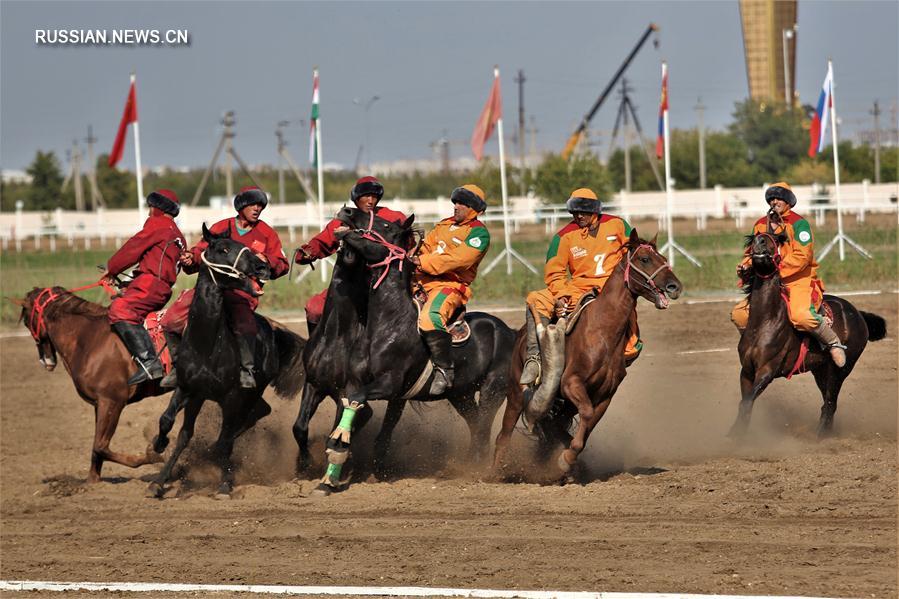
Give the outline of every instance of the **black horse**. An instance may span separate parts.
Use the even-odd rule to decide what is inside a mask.
[[[778,244],[786,240],[783,235],[777,236],[771,232],[747,236],[747,245],[751,250],[752,265],[747,274],[749,279],[744,290],[748,294],[750,311],[747,326],[741,337],[738,348],[742,367],[740,375],[741,397],[737,418],[730,432],[731,436],[739,436],[745,433],[749,423],[753,402],[775,378],[789,377],[802,366],[802,370],[811,370],[824,399],[817,432],[820,438],[831,432],[840,390],[869,341],[877,341],[886,337],[886,325],[884,319],[877,315],[857,310],[849,301],[832,295],[825,295],[824,300],[833,312],[833,329],[846,345],[846,365],[841,368],[834,363],[827,350],[822,349],[813,339],[807,339],[807,354],[802,365],[799,354],[803,349],[803,337],[791,326],[778,268],[774,257],[778,255]]]
[[[270,275],[270,268],[244,245],[230,239],[229,231],[216,236],[203,225],[203,238],[209,245],[203,254],[194,299],[190,308],[188,323],[178,354],[178,386],[167,409],[160,418],[159,433],[153,447],[158,452],[164,451],[177,411],[184,409],[184,419],[175,448],[162,469],[156,482],[151,483],[148,492],[151,496],[161,497],[174,466],[193,435],[196,419],[204,402],[208,399],[220,405],[222,412],[221,431],[212,452],[223,472],[218,494],[229,495],[233,489],[233,467],[231,456],[235,439],[272,410],[261,395],[270,382],[281,397],[291,398],[299,391],[303,378],[301,355],[305,341],[300,337],[256,314],[256,389],[242,389],[239,383],[240,359],[236,338],[228,322],[224,300],[224,289],[239,289],[255,296],[263,294],[261,285]]]
[[[329,395],[341,398],[336,422],[342,422],[349,406],[360,415],[345,428],[342,443],[347,449],[350,430],[358,431],[370,415],[369,400],[388,400],[382,428],[376,440],[374,457],[376,473],[384,475],[385,460],[393,430],[398,423],[407,400],[426,401],[447,399],[465,420],[471,433],[470,452],[472,459],[482,459],[489,447],[490,430],[495,414],[505,397],[512,349],[515,341],[515,333],[499,319],[484,313],[470,313],[465,317],[471,328],[471,337],[464,345],[453,347],[453,358],[457,368],[455,386],[440,398],[428,396],[432,373],[425,376],[429,363],[429,353],[418,331],[418,312],[412,297],[412,278],[415,268],[401,249],[411,247],[413,215],[400,225],[345,207],[338,216],[353,229],[345,235],[338,261],[347,268],[329,290],[324,319],[339,319],[334,313],[348,315],[361,325],[361,335],[354,333],[352,345],[342,346],[332,340],[323,320],[309,342],[323,344],[324,350],[306,348],[307,374],[313,380],[312,370],[336,368],[313,363],[307,359],[314,356],[331,363],[345,365],[347,375],[344,387],[328,390]],[[337,477],[326,475],[320,491],[328,492],[340,486]],[[346,264],[346,260],[364,262],[365,270],[360,272],[358,263]],[[333,466],[336,453],[329,447],[329,460]],[[340,437],[341,425],[331,437]],[[379,235],[371,236],[370,227]]]

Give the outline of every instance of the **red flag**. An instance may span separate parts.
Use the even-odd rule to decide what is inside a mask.
[[[656,155],[658,159],[662,159],[664,154],[664,115],[668,110],[668,82],[667,65],[663,62],[662,69],[662,85],[660,101],[658,125],[658,130],[656,148]]]
[[[497,72],[489,96],[475,127],[471,139],[471,147],[474,155],[477,160],[482,160],[484,145],[491,135],[498,119],[502,118],[502,106],[499,77]]]
[[[109,156],[108,163],[110,167],[114,167],[121,159],[123,154],[127,129],[128,125],[138,121],[135,84],[132,80],[130,87],[124,110],[114,144]]]

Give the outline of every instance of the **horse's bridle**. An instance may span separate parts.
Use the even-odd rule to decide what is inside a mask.
[[[759,258],[771,258],[771,259],[775,266],[774,270],[767,275],[756,272],[756,275],[763,279],[768,279],[774,276],[774,274],[778,272],[778,266],[781,260],[781,257],[778,250],[779,244],[775,235],[770,232],[765,232],[763,233],[758,233],[754,236],[761,236],[770,240],[775,249],[774,255],[767,253],[758,253],[754,251],[754,247],[750,252],[750,256],[752,259]],[[771,228],[769,222],[769,231]],[[753,240],[753,247],[755,244]]]
[[[367,229],[355,229],[351,232],[358,234],[361,238],[375,243],[387,249],[388,253],[384,260],[375,264],[367,265],[372,269],[384,266],[385,268],[375,283],[373,284],[372,289],[377,289],[386,277],[391,264],[395,261],[399,261],[398,270],[402,273],[404,262],[409,252],[397,245],[390,243],[379,233],[373,230],[374,220],[374,210],[370,213],[369,225]]]
[[[201,254],[201,260],[208,268],[214,283],[218,286],[217,280],[215,276],[216,272],[226,277],[238,279],[247,277],[247,275],[239,271],[236,266],[244,252],[250,251],[250,247],[244,246],[238,253],[232,265],[226,264],[210,262],[206,256],[206,249]]]
[[[62,296],[54,292],[52,288],[44,288],[33,301],[28,323],[28,329],[36,343],[40,344],[40,340],[41,332],[46,330],[46,326],[44,320],[44,312],[49,304],[54,300]]]
[[[629,285],[631,268],[643,277],[645,281],[638,281],[642,287],[656,293],[657,295],[662,293],[661,289],[654,282],[655,277],[661,272],[666,269],[670,270],[670,266],[662,255],[658,251],[655,247],[647,243],[642,243],[632,250],[628,249],[624,277],[625,283]],[[652,274],[648,274],[637,266],[633,261],[637,251],[642,248],[647,248],[654,254],[659,256],[663,260],[663,264],[656,269]]]

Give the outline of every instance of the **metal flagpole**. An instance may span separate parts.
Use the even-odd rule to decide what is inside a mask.
[[[669,110],[666,106],[663,113],[664,151],[666,202],[666,217],[667,241],[660,250],[663,255],[667,252],[669,264],[673,267],[675,263],[675,251],[680,253],[697,267],[701,267],[701,263],[674,240],[673,221],[672,213],[673,209],[673,190],[671,185],[670,166],[670,155]],[[662,65],[662,77],[664,82],[667,73],[667,65],[663,60]]]
[[[320,81],[319,83],[319,113],[316,119],[316,127],[315,131],[316,139],[316,154],[317,172],[318,194],[318,210],[319,230],[323,230],[325,225],[324,218],[324,193],[323,172],[322,153],[321,130],[320,101]],[[323,260],[320,264],[321,278],[322,282],[327,282],[327,262]],[[314,69],[314,80],[318,80],[318,68]]]
[[[146,211],[145,204],[145,199],[143,191],[142,173],[140,149],[139,126],[139,116],[134,122],[134,141],[137,183],[138,207],[138,212],[139,222],[142,223],[145,218]],[[130,76],[131,85],[135,85],[135,104],[137,95],[136,88],[136,73],[132,72]]]
[[[508,211],[508,203],[503,134],[503,121],[500,117],[497,121],[497,133],[498,137],[503,215],[505,247],[501,253],[495,257],[483,272],[487,274],[497,265],[502,258],[506,257],[506,265],[507,275],[512,275],[512,261],[513,257],[535,274],[539,274],[537,270],[522,256],[511,247],[511,226]],[[495,80],[499,78],[499,69],[495,66],[494,71]]]
[[[838,141],[836,119],[836,106],[834,88],[835,87],[832,68],[832,61],[828,59],[828,78],[830,82],[830,118],[831,122],[836,198],[837,225],[838,229],[837,235],[824,247],[818,259],[823,260],[833,247],[838,242],[840,261],[845,261],[845,249],[844,242],[848,244],[860,254],[869,259],[874,258],[867,250],[848,236],[844,234],[841,207],[841,199],[840,176],[838,154]]]

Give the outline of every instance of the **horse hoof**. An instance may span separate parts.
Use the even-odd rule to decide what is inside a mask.
[[[163,486],[156,482],[152,482],[148,487],[145,493],[145,497],[155,499],[161,499],[166,491]]]
[[[153,442],[153,451],[158,454],[162,454],[165,450],[169,442],[168,437],[156,437]]]
[[[219,500],[230,499],[232,498],[233,486],[232,484],[226,482],[222,482],[218,488],[214,498]]]
[[[319,483],[311,493],[312,496],[321,497],[326,497],[331,495],[335,490],[333,487],[324,483]]]

